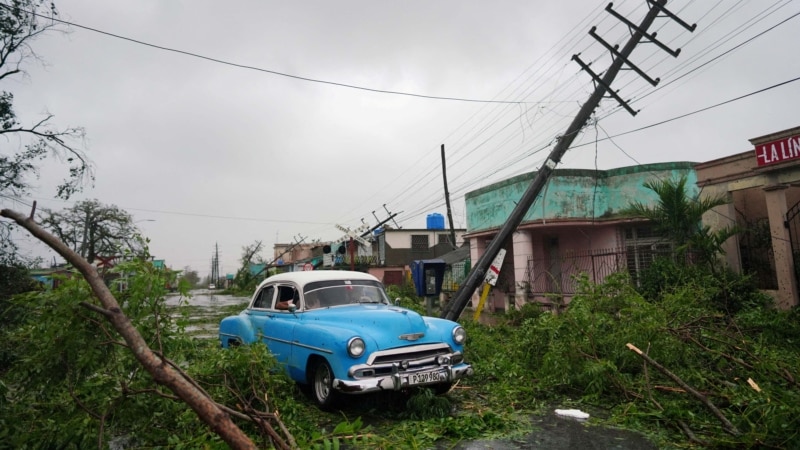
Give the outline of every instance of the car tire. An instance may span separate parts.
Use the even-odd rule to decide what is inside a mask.
[[[333,388],[333,383],[334,377],[333,372],[329,364],[324,360],[319,360],[314,364],[311,375],[310,392],[313,400],[322,410],[329,410],[333,408],[339,394]]]
[[[439,383],[441,384],[437,384],[430,386],[433,391],[435,395],[440,396],[438,395],[443,395],[447,393],[452,389],[453,383]]]

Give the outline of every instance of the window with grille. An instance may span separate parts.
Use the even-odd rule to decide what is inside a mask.
[[[429,249],[429,235],[411,235],[411,251],[424,251]]]
[[[653,262],[657,257],[670,255],[672,251],[672,245],[656,232],[653,226],[645,225],[641,225],[624,229],[627,265],[629,273],[638,286],[642,272],[651,266]]]
[[[437,244],[449,244],[450,242],[450,238],[448,234],[438,234],[437,237]]]

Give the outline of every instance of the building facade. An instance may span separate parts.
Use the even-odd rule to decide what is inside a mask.
[[[704,195],[714,196],[721,195],[729,198],[729,204],[717,208],[704,216],[703,221],[713,229],[735,226],[741,233],[725,242],[725,263],[737,272],[745,272],[754,276],[760,288],[773,296],[778,307],[785,309],[798,305],[798,272],[800,252],[800,126],[790,129],[751,139],[753,149],[726,157],[698,164],[696,168],[698,184]]]
[[[372,251],[377,263],[368,270],[385,283],[395,285],[403,283],[406,279],[412,261],[441,258],[463,244],[465,229],[454,229],[456,243],[452,243],[450,230],[442,228],[428,228],[424,229],[383,229],[373,235]]]
[[[657,199],[656,194],[643,186],[648,181],[656,179],[676,179],[686,176],[692,195],[697,193],[694,162],[674,162],[625,167],[605,171],[595,170],[558,169],[554,171],[545,189],[531,207],[510,239],[503,247],[507,250],[500,274],[487,304],[488,310],[504,310],[534,301],[552,308],[558,308],[569,303],[576,290],[576,275],[587,274],[592,281],[600,282],[612,273],[627,269],[634,277],[650,263],[665,244],[663,239],[655,234],[651,225],[642,219],[626,217],[621,212],[633,202],[654,203]],[[532,172],[505,180],[466,194],[467,233],[472,261],[476,261],[483,253],[536,175]]]
[[[556,308],[568,304],[575,291],[575,275],[586,273],[591,281],[599,282],[614,271],[627,270],[635,282],[639,273],[659,254],[671,251],[669,243],[654,233],[652,226],[643,220],[623,216],[620,212],[633,201],[652,205],[657,199],[656,194],[642,185],[648,180],[687,178],[691,197],[722,196],[730,202],[705,213],[702,222],[713,230],[734,226],[738,233],[724,243],[723,263],[735,271],[753,276],[762,290],[774,297],[776,307],[785,309],[797,306],[800,281],[800,126],[750,139],[751,150],[703,163],[680,162],[652,164],[601,171],[560,169],[554,172],[546,187],[504,247],[507,251],[500,275],[487,308],[497,310],[506,309],[533,301]],[[466,194],[467,234],[472,262],[480,257],[535,176],[533,171]]]

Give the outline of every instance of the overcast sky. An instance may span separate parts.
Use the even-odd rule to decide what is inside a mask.
[[[407,1],[112,1],[58,0],[61,19],[73,23],[67,34],[49,33],[32,44],[44,64],[28,64],[26,77],[3,81],[3,89],[13,92],[18,115],[29,124],[49,111],[58,127],[81,126],[87,131],[86,151],[95,166],[96,182],[67,202],[53,200],[54,187],[67,171],[54,160],[44,165],[32,196],[16,201],[1,199],[3,207],[25,210],[34,199],[43,207],[60,210],[82,199],[96,199],[128,210],[151,241],[151,253],[177,270],[188,266],[207,275],[216,243],[219,247],[223,274],[235,272],[243,246],[263,240],[269,259],[274,243],[339,239],[343,234],[335,225],[354,228],[398,212],[396,223],[405,228],[425,228],[428,213],[446,214],[439,147],[444,143],[455,226],[465,228],[464,193],[508,177],[537,169],[594,88],[591,77],[570,58],[576,53],[599,74],[609,65],[608,51],[587,33],[593,25],[607,42],[624,44],[630,32],[605,10],[606,0],[475,1],[469,0]],[[630,59],[661,84],[654,88],[631,70],[622,72],[613,85],[640,113],[633,118],[612,99],[603,100],[592,122],[576,140],[558,168],[604,169],[667,161],[707,161],[751,149],[748,139],[800,125],[800,82],[793,82],[681,119],[672,119],[800,77],[800,59],[797,54],[800,0],[674,1],[667,8],[697,28],[692,34],[667,18],[658,19],[653,28],[665,46],[683,49],[676,59],[652,43],[640,45]],[[646,12],[646,0],[614,1],[614,9],[637,24]]]

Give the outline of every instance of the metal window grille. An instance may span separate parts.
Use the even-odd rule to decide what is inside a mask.
[[[739,225],[743,230],[739,236],[739,242],[742,268],[742,272],[753,276],[759,289],[778,289],[776,266],[772,245],[772,239],[768,217],[746,221],[742,215],[739,221]],[[795,249],[796,237],[792,235],[793,254],[799,254]],[[792,225],[788,219],[790,230],[792,232]],[[797,224],[794,225],[796,232]]]
[[[587,272],[591,281],[600,282],[612,273],[626,269],[626,249],[603,249],[579,252],[570,252],[559,257],[557,261],[546,258],[537,258],[529,257],[527,262],[526,277],[527,288],[531,294],[555,294],[569,295],[574,294],[577,290],[576,276]]]
[[[411,247],[412,251],[423,251],[429,249],[429,235],[411,235]]]
[[[653,262],[656,258],[673,255],[673,245],[655,231],[654,227],[649,225],[633,226],[625,229],[625,244],[627,269],[636,285],[640,287],[642,273],[651,266]]]
[[[448,292],[455,292],[466,278],[470,270],[470,260],[465,260],[453,264],[445,271],[443,281],[442,290]]]

